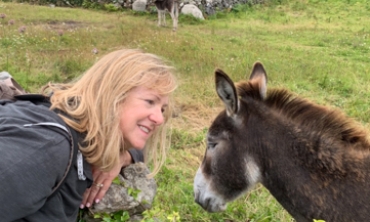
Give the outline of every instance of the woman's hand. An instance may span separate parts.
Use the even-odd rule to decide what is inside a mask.
[[[80,206],[82,210],[85,206],[88,207],[92,206],[93,203],[97,203],[102,199],[112,183],[113,180],[117,177],[121,170],[121,168],[127,166],[132,163],[132,158],[129,152],[128,151],[124,151],[121,155],[121,159],[120,164],[114,167],[111,171],[107,172],[103,172],[93,166],[92,169],[93,176],[93,180],[94,182],[90,188],[85,191],[82,202]]]

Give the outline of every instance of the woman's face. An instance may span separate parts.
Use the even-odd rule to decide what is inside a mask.
[[[146,142],[151,136],[158,126],[160,126],[164,121],[163,111],[167,108],[169,99],[167,95],[160,95],[157,91],[149,89],[143,86],[139,86],[132,89],[129,93],[127,97],[121,106],[120,121],[120,127],[126,144],[130,146],[135,148],[140,149],[144,148]]]

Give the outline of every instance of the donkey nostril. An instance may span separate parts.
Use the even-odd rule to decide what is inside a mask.
[[[203,208],[208,211],[210,212],[212,210],[210,208],[211,198],[206,198],[204,202]]]
[[[196,192],[192,194],[194,194],[194,198],[196,203],[200,204],[199,200],[200,192],[196,191]]]
[[[202,205],[197,197],[196,199],[195,197],[195,203],[196,203],[201,206],[202,206]]]

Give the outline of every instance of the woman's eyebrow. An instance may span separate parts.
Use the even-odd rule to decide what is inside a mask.
[[[159,95],[152,93],[150,94],[154,96],[155,96],[157,101],[162,101],[161,97]],[[168,106],[168,104],[164,104],[163,106]]]

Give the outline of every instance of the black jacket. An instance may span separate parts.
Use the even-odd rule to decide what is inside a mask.
[[[64,182],[56,192],[52,194],[52,190],[61,179],[66,171],[69,159],[71,146],[69,135],[65,132],[55,127],[39,126],[33,126],[27,127],[24,125],[46,122],[51,122],[59,124],[66,127],[64,121],[44,103],[25,101],[19,101],[13,102],[0,102],[0,181],[1,186],[0,195],[0,220],[5,222],[10,221],[65,222],[68,221],[74,222],[76,220],[84,191],[92,185],[92,172],[89,164],[83,159],[83,170],[86,180],[79,180],[77,173],[77,162],[74,157],[72,166]],[[143,161],[143,154],[137,150],[130,150],[131,155],[135,161]],[[79,139],[83,139],[82,135],[79,135]]]

